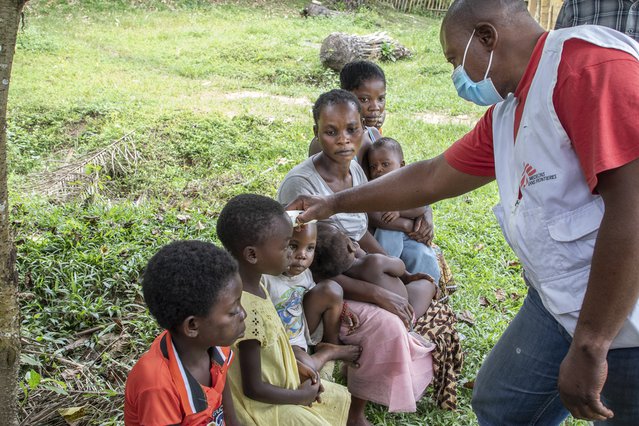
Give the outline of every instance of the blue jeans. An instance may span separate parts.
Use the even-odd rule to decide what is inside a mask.
[[[389,256],[400,257],[404,262],[409,273],[426,273],[433,277],[436,284],[438,283],[441,275],[436,255],[433,248],[411,239],[408,235],[400,231],[394,231],[377,228],[374,236]]]
[[[472,405],[480,425],[559,425],[569,414],[561,402],[557,387],[558,375],[560,364],[567,353],[571,342],[571,337],[544,307],[536,290],[531,287],[522,307],[484,362],[478,374],[473,391]],[[609,350],[607,359],[609,368],[607,381],[604,387],[602,397],[604,404],[614,412],[614,418],[606,422],[594,423],[609,425],[639,425],[639,348]]]

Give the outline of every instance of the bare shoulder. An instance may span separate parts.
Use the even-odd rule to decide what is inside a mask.
[[[362,266],[368,269],[373,269],[378,272],[385,272],[384,269],[385,264],[391,259],[389,256],[383,254],[375,253],[370,253],[362,257]]]

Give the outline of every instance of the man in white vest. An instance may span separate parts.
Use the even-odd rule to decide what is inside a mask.
[[[603,27],[583,26],[546,33],[529,14],[522,0],[457,0],[450,8],[442,24],[441,41],[445,56],[453,66],[453,82],[460,96],[481,105],[492,105],[473,130],[436,158],[415,163],[362,186],[327,197],[303,196],[288,207],[307,210],[298,218],[303,222],[341,212],[402,210],[457,196],[496,180],[501,200],[494,210],[507,241],[521,260],[529,292],[521,309],[484,362],[475,383],[473,406],[481,425],[558,425],[570,412],[574,417],[621,425],[639,425],[639,131],[639,44],[621,33]]]

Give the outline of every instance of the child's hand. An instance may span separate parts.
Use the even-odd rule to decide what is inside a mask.
[[[425,273],[418,273],[412,274],[408,272],[406,272],[402,275],[401,279],[404,284],[408,284],[415,281],[424,279],[434,284],[434,278],[431,276]]]
[[[348,327],[348,334],[350,334],[360,326],[360,321],[357,315],[350,308],[346,302],[344,302],[342,312],[340,318],[342,323]]]
[[[314,369],[298,360],[296,360],[297,362],[298,371],[301,383],[309,379],[313,384],[319,381],[319,373]]]
[[[320,382],[320,384],[317,396],[316,395],[315,401],[318,403],[322,403],[320,394],[324,392],[324,388],[322,384]]]
[[[400,215],[399,211],[390,211],[382,214],[381,219],[386,223],[390,223],[394,221],[400,217]]]
[[[313,402],[318,401],[319,395],[323,390],[323,386],[321,384],[319,380],[313,384],[311,380],[307,380],[302,382],[298,388],[301,393],[300,405],[311,406]]]

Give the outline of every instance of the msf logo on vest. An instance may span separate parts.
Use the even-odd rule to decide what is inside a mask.
[[[543,182],[557,179],[557,174],[549,175],[547,177],[546,172],[538,172],[536,168],[531,165],[530,163],[524,162],[520,180],[519,184],[519,188],[518,199],[515,205],[518,205],[521,200],[523,196],[523,189],[537,184]]]

